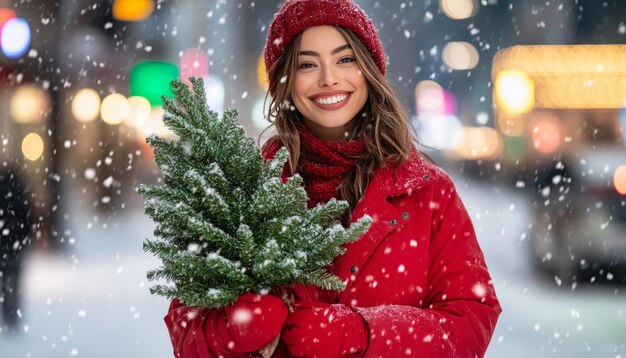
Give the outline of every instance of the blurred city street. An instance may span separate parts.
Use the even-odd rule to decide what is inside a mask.
[[[487,184],[471,179],[455,176],[457,187],[472,218],[500,299],[503,304],[503,311],[486,357],[624,357],[626,353],[626,314],[625,310],[626,288],[623,284],[614,285],[605,283],[587,288],[582,282],[573,291],[570,285],[558,286],[554,278],[537,273],[530,264],[528,245],[528,226],[532,222],[529,204],[525,194],[512,187]]]
[[[18,332],[0,334],[0,357],[69,357],[73,356],[94,357],[171,357],[171,345],[162,319],[170,303],[149,293],[146,271],[157,266],[159,261],[142,251],[142,241],[151,236],[154,226],[140,208],[130,209],[114,220],[100,219],[77,207],[72,216],[75,243],[67,247],[67,251],[60,255],[35,251],[27,261],[24,274],[24,306]]]

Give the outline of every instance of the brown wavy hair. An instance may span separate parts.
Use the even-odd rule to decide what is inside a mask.
[[[355,54],[356,61],[367,82],[369,96],[364,106],[355,118],[355,124],[345,140],[360,138],[365,144],[365,152],[356,159],[356,165],[346,176],[339,187],[339,197],[349,203],[351,213],[363,194],[377,169],[389,163],[399,164],[405,161],[416,149],[417,142],[406,111],[399,101],[393,89],[376,65],[369,51],[355,34],[348,29],[334,26],[348,42]],[[266,118],[275,126],[278,137],[289,153],[289,167],[292,173],[296,173],[301,159],[299,136],[296,123],[302,123],[301,115],[291,101],[296,76],[298,69],[298,53],[302,34],[298,34],[269,70],[278,83],[273,86],[275,92],[267,108]]]

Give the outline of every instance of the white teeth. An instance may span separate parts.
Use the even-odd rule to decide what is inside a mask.
[[[331,104],[335,104],[343,101],[349,96],[344,94],[345,95],[341,95],[323,98],[319,97],[314,99],[315,102],[328,105]]]

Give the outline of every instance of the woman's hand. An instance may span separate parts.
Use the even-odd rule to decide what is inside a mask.
[[[217,309],[207,309],[185,306],[177,299],[173,300],[165,320],[172,342],[175,357],[194,358],[204,358],[224,356],[234,357],[255,354],[272,342],[280,333],[288,313],[287,308],[281,299],[273,295],[242,294],[233,305]]]
[[[255,352],[262,349],[274,340],[280,333],[288,313],[284,302],[278,297],[271,295],[249,294],[245,294],[240,296],[233,305],[225,307],[224,311],[227,324],[225,325],[228,331],[228,335],[232,340],[233,349],[239,352]]]
[[[281,338],[287,346],[290,353],[297,357],[358,357],[363,355],[367,349],[368,341],[368,334],[365,321],[359,314],[344,305],[336,304],[332,305],[315,301],[301,301],[293,304],[295,311],[289,315],[281,334]]]

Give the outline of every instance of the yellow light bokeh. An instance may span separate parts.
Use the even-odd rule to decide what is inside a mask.
[[[425,80],[418,82],[416,86],[415,93],[416,99],[419,98],[419,95],[422,91],[430,89],[441,90],[443,90],[441,86],[437,82],[430,80]]]
[[[21,147],[24,157],[31,161],[35,161],[39,159],[42,155],[44,150],[44,143],[42,138],[37,133],[31,132],[24,137]]]
[[[493,128],[487,127],[464,127],[462,133],[460,143],[456,150],[457,155],[465,159],[474,159],[492,158],[501,154],[502,147],[500,138],[497,132]]]
[[[618,193],[622,195],[626,195],[626,165],[621,165],[616,168],[613,179],[613,183],[615,188]]]
[[[494,88],[497,108],[505,115],[518,115],[527,113],[534,108],[535,96],[534,84],[531,78],[525,72],[516,70],[504,70],[497,74]]]
[[[467,42],[448,42],[445,46],[442,52],[442,60],[448,67],[454,70],[469,70],[475,68],[479,61],[479,53],[473,45]]]
[[[101,109],[101,114],[102,120],[106,123],[110,125],[117,125],[123,122],[128,116],[130,112],[130,108],[129,103],[126,97],[118,93],[113,93],[105,98],[102,102]]]
[[[476,8],[473,0],[440,0],[440,7],[443,13],[448,17],[452,19],[459,20],[466,19],[474,15],[475,15],[477,8]]]
[[[497,119],[498,128],[501,132],[504,135],[512,137],[515,136],[523,136],[525,129],[525,123],[523,117],[510,117],[498,116]]]
[[[85,123],[91,122],[98,118],[100,113],[101,99],[99,94],[94,90],[90,88],[84,88],[77,92],[72,101],[71,106],[71,110],[74,117],[78,122]]]
[[[267,77],[266,68],[264,59],[264,55],[263,52],[259,58],[257,68],[257,79],[260,86],[266,91],[269,87],[269,83]]]
[[[114,18],[121,21],[142,21],[148,18],[153,12],[155,5],[153,0],[114,0],[112,7],[112,13]]]
[[[126,118],[126,124],[133,127],[139,127],[146,123],[151,114],[151,110],[152,108],[150,103],[145,97],[139,96],[132,96],[128,98],[129,112]]]
[[[141,126],[137,128],[137,134],[140,139],[145,140],[146,137],[151,134],[156,134],[162,137],[174,137],[174,135],[165,125],[163,121],[164,112],[164,108],[160,107],[152,107],[148,118],[145,123]]]
[[[17,123],[41,123],[45,119],[45,115],[50,107],[50,99],[48,93],[39,87],[31,85],[20,85],[15,91],[10,101],[10,111],[13,118]]]
[[[492,78],[502,71],[515,69],[524,72],[533,79],[535,95],[535,108],[568,109],[619,109],[623,107],[624,94],[626,93],[626,68],[624,60],[626,56],[626,44],[595,44],[593,45],[517,45],[498,51],[493,60],[492,69]]]

